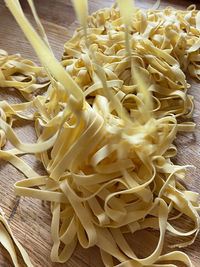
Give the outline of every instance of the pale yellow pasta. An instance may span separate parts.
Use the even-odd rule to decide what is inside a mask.
[[[5,51],[0,50],[0,87],[14,87],[26,97],[27,102],[10,106],[6,101],[0,101],[0,133],[1,143],[0,158],[10,162],[28,178],[15,183],[15,191],[17,195],[36,198],[50,202],[52,215],[51,232],[53,243],[51,258],[52,262],[63,263],[70,259],[78,241],[84,249],[96,245],[100,250],[104,265],[109,267],[178,266],[172,262],[178,260],[190,266],[194,265],[185,253],[177,251],[162,255],[163,244],[166,231],[181,237],[190,237],[189,241],[179,242],[172,247],[183,247],[193,243],[199,231],[199,213],[198,194],[185,189],[177,180],[185,178],[187,166],[174,165],[170,159],[178,152],[173,144],[178,131],[193,131],[195,126],[192,122],[179,122],[178,118],[191,117],[194,109],[192,97],[186,93],[188,86],[184,73],[187,69],[193,77],[198,77],[199,43],[195,35],[200,31],[200,17],[197,10],[179,11],[169,8],[165,10],[149,10],[145,13],[135,8],[131,0],[118,0],[119,10],[116,3],[113,8],[98,11],[88,18],[86,0],[73,0],[76,13],[83,28],[77,30],[72,38],[65,46],[65,54],[60,65],[54,57],[43,29],[31,0],[28,1],[39,29],[41,38],[35,31],[25,17],[18,0],[4,0],[35,50],[44,68],[37,67],[34,63],[22,59],[18,56],[8,56]],[[147,258],[138,258],[123,236],[127,233],[132,233],[149,227],[161,231],[155,250]],[[26,265],[32,266],[26,253],[15,239],[3,215],[0,215],[0,241],[10,254],[14,265],[19,267],[16,250],[18,248]],[[36,144],[25,144],[18,139],[12,128],[13,118],[34,120],[37,139]],[[48,175],[42,177],[34,171],[18,156],[27,153],[33,153],[43,164]],[[184,214],[193,221],[193,227],[188,231],[179,231],[170,223]],[[6,141],[5,136],[16,148],[6,151],[2,149]],[[49,81],[41,85],[37,83],[37,77],[49,77]],[[39,95],[36,89],[47,86],[45,94]],[[175,208],[179,213],[176,217],[168,217]],[[25,112],[32,108],[36,110],[30,115]],[[121,262],[114,266],[114,258]],[[173,263],[163,265],[163,260]]]
[[[9,253],[13,263],[15,267],[20,267],[18,260],[18,256],[16,250],[15,251],[15,246],[17,247],[25,264],[30,267],[34,267],[33,266],[31,262],[27,253],[21,245],[15,238],[12,232],[8,223],[5,218],[5,216],[1,208],[0,211],[0,242],[8,252]]]
[[[198,27],[199,19],[198,10],[186,11],[180,11],[170,8],[163,10],[149,10],[145,12],[136,8],[130,29],[130,45],[132,49],[132,57],[140,69],[140,73],[153,95],[154,105],[154,116],[161,117],[171,113],[178,117],[192,117],[193,103],[192,98],[187,92],[189,85],[186,80],[185,72],[189,71],[190,75],[198,78],[199,66],[198,36],[200,32]],[[124,106],[133,116],[137,114],[139,104],[135,96],[136,92],[136,82],[131,79],[131,73],[130,62],[127,58],[125,49],[126,47],[124,35],[125,28],[119,11],[115,7],[110,9],[100,10],[93,14],[88,19],[88,33],[90,33],[90,39],[96,52],[96,56],[105,71],[109,88],[121,93]],[[78,29],[74,34],[73,38],[65,44],[65,51],[62,64],[70,74],[81,87],[88,100],[92,104],[95,94],[102,94],[102,86],[98,83],[91,60],[85,52],[85,45],[84,30]]]

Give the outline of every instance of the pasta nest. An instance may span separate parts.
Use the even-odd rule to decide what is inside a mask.
[[[55,262],[66,262],[72,254],[78,241],[85,249],[95,245],[100,248],[102,259],[106,266],[114,266],[113,257],[120,262],[117,266],[158,266],[159,262],[167,260],[179,260],[193,266],[189,258],[184,252],[176,251],[161,255],[166,231],[182,237],[192,236],[190,240],[176,244],[172,247],[183,247],[193,243],[199,230],[198,194],[187,190],[180,182],[185,178],[187,166],[174,165],[171,159],[178,151],[173,143],[178,131],[194,131],[194,123],[184,120],[192,117],[194,107],[192,96],[187,93],[189,86],[184,75],[187,70],[192,77],[199,78],[199,54],[200,14],[192,6],[186,11],[179,11],[172,9],[143,11],[135,8],[129,31],[129,48],[132,53],[127,53],[126,26],[116,4],[113,8],[99,10],[88,18],[87,35],[89,39],[89,45],[86,41],[85,27],[76,30],[71,40],[66,43],[62,63],[71,86],[81,89],[82,93],[77,90],[77,97],[65,89],[65,83],[52,67],[46,65],[47,61],[42,61],[46,67],[40,68],[33,63],[16,56],[8,56],[5,51],[1,51],[0,68],[3,79],[0,83],[2,87],[12,86],[19,90],[27,100],[25,103],[10,105],[4,101],[0,104],[1,110],[0,127],[16,149],[7,151],[1,150],[1,157],[9,161],[29,178],[15,183],[15,194],[32,197],[51,202],[52,222],[51,228],[53,243],[50,259]],[[159,241],[153,253],[148,257],[141,259],[136,256],[124,237],[124,233],[132,233],[147,228],[152,228],[160,231]],[[36,144],[23,144],[16,136],[12,128],[12,122],[14,118],[31,120],[35,122],[37,140]],[[24,153],[33,153],[43,164],[48,175],[40,176],[17,156]],[[184,214],[194,222],[193,228],[187,232],[175,229],[171,222]],[[40,84],[38,78],[48,77],[50,81]],[[35,112],[28,115],[23,112],[35,107]],[[45,88],[45,94],[39,94],[37,89]],[[178,210],[178,216],[173,216],[173,210]],[[6,144],[3,135],[2,145]]]

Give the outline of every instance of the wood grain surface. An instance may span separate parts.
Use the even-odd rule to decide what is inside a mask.
[[[71,259],[66,264],[53,264],[50,260],[50,251],[52,244],[50,233],[50,227],[51,217],[48,203],[42,202],[35,199],[21,198],[14,195],[13,189],[13,185],[16,181],[24,178],[22,174],[9,164],[0,160],[0,206],[5,212],[7,218],[16,237],[21,243],[27,251],[35,267],[59,267],[64,266],[73,267],[96,266],[98,267],[103,266],[98,249],[94,247],[86,250],[78,246]],[[64,43],[71,37],[73,32],[78,26],[73,8],[69,0],[35,0],[36,7],[42,22],[49,38],[50,43],[57,58],[61,59]],[[191,81],[192,85],[190,92],[195,98],[195,113],[194,120],[197,125],[195,133],[179,135],[176,141],[179,151],[178,156],[173,160],[177,163],[182,164],[194,164],[196,169],[189,169],[186,181],[187,188],[196,191],[200,193],[200,180],[199,178],[200,168],[200,85],[197,81]],[[19,53],[24,57],[38,62],[37,58],[31,47],[2,0],[0,0],[0,48],[7,50],[10,53]],[[158,238],[158,232],[147,231],[137,232],[134,236],[128,235],[127,238],[136,249],[136,253],[139,257],[146,256],[154,249]],[[34,142],[35,138],[34,132],[30,123],[25,125],[16,125],[15,130],[20,138],[25,142]],[[183,250],[191,257],[192,261],[196,267],[200,267],[200,237],[198,236],[194,244]],[[160,9],[170,6],[180,9],[184,9],[195,1],[185,0],[161,0],[161,4]],[[112,0],[89,0],[90,13],[95,11],[100,8],[109,7],[115,2]],[[10,103],[14,103],[18,101],[19,97],[15,91],[9,90],[9,97],[6,89],[1,89],[0,95],[0,99],[7,99]],[[0,245],[0,267],[8,267],[13,266],[7,253]],[[43,174],[44,171],[40,163],[36,161],[33,156],[22,156],[34,169]],[[155,2],[154,0],[141,0],[135,1],[137,6],[146,9],[151,7]],[[176,240],[168,234],[165,241],[164,252],[169,251],[168,245]],[[28,17],[32,20],[26,0],[21,0],[22,5]],[[183,218],[178,222],[177,227],[184,225],[190,226],[190,222]],[[197,7],[200,8],[197,1]]]

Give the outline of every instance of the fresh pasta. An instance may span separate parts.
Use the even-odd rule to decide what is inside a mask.
[[[193,98],[187,92],[189,85],[184,74],[187,70],[194,77],[199,78],[199,51],[200,45],[197,36],[200,30],[200,16],[193,6],[186,11],[179,11],[169,8],[162,10],[149,10],[144,12],[134,7],[131,0],[120,0],[111,8],[98,11],[88,17],[87,10],[87,1],[73,0],[75,10],[82,27],[76,31],[72,39],[65,44],[65,51],[61,64],[55,59],[42,26],[38,17],[32,1],[28,1],[39,29],[40,35],[35,31],[26,18],[18,0],[4,0],[35,50],[43,67],[39,67],[30,61],[22,59],[19,55],[8,56],[4,50],[0,50],[0,87],[15,87],[25,98],[27,102],[11,105],[4,101],[0,101],[0,158],[9,162],[23,173],[28,178],[15,183],[14,190],[17,195],[36,198],[50,202],[52,215],[51,232],[53,243],[51,258],[52,262],[63,263],[70,259],[78,241],[84,249],[95,245],[99,247],[104,265],[108,267],[177,266],[176,264],[162,264],[163,261],[172,262],[178,260],[189,266],[194,266],[186,254],[178,250],[162,255],[165,234],[167,230],[176,236],[187,237],[186,241],[180,241],[172,246],[180,248],[193,243],[199,231],[199,212],[198,194],[185,189],[179,181],[185,178],[187,166],[174,165],[170,158],[176,155],[177,149],[173,143],[178,131],[194,131],[195,124],[184,120],[191,117],[194,109]],[[132,233],[147,228],[159,230],[160,234],[156,249],[147,257],[139,259],[124,237],[125,233]],[[26,266],[32,266],[28,255],[15,238],[1,211],[0,218],[0,241],[10,254],[14,266],[19,266],[16,250],[20,253]],[[35,121],[36,144],[27,144],[20,141],[12,128],[13,119],[23,119]],[[19,156],[26,153],[35,155],[42,163],[48,175],[41,176],[23,161]],[[176,230],[171,222],[184,214],[193,221],[193,225],[189,231]],[[7,138],[15,148],[11,150],[3,149]],[[173,210],[178,210],[178,216],[172,217]],[[46,82],[38,83],[40,78],[48,78]],[[42,88],[46,91],[43,95],[37,92]],[[31,109],[35,110],[31,113],[26,113]],[[114,259],[119,260],[117,265]]]

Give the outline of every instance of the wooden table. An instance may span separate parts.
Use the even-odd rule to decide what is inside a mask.
[[[23,178],[23,175],[10,165],[2,161],[0,163],[0,205],[4,210],[17,239],[21,242],[29,254],[34,266],[40,267],[61,266],[71,266],[75,267],[92,266],[98,267],[103,266],[98,249],[94,248],[85,250],[78,246],[72,258],[65,264],[54,264],[50,262],[49,256],[52,243],[50,235],[50,227],[51,217],[48,204],[44,203],[36,199],[20,198],[14,195],[13,190],[13,186],[14,182]],[[71,37],[73,32],[78,25],[70,0],[34,0],[40,17],[49,38],[50,43],[57,58],[61,59],[63,48],[63,44]],[[179,149],[179,153],[175,160],[180,164],[193,164],[197,167],[196,171],[189,168],[187,180],[188,189],[191,189],[200,193],[200,182],[198,173],[200,172],[200,111],[199,84],[193,81],[190,92],[195,98],[195,117],[194,121],[198,124],[194,134],[181,134],[176,142]],[[28,42],[2,1],[0,3],[0,48],[7,50],[10,53],[20,53],[24,58],[28,58],[38,62],[36,56]],[[132,237],[128,237],[136,248],[137,256],[147,256],[155,246],[158,237],[158,233],[146,230],[142,233],[137,233]],[[15,129],[20,138],[25,142],[33,141],[35,139],[31,124],[26,125],[19,125]],[[198,237],[195,243],[189,247],[183,250],[188,253],[196,267],[200,266],[200,238]],[[161,9],[169,5],[179,9],[184,9],[194,2],[187,0],[162,0]],[[112,0],[89,0],[90,13],[100,8],[111,6],[115,2]],[[7,267],[12,266],[10,259],[6,251],[0,245],[0,267]],[[33,156],[24,156],[23,158],[36,170],[42,173],[42,166],[37,162]],[[155,1],[153,0],[138,0],[135,5],[146,9],[151,7]],[[6,94],[6,90],[1,89],[0,97],[8,100],[11,102],[16,102],[16,95],[13,91],[8,99]],[[30,11],[25,0],[20,0],[23,6],[26,14],[30,18]],[[170,242],[170,237],[167,236],[164,251],[169,251],[167,246]],[[187,224],[187,221],[182,220],[179,224]]]

